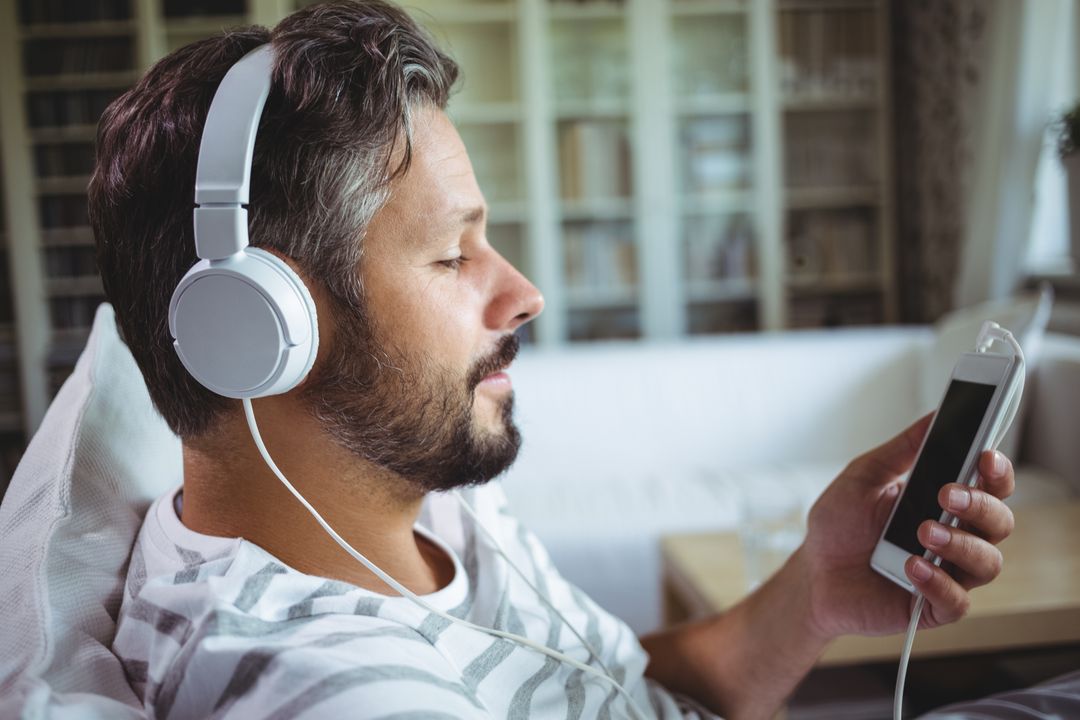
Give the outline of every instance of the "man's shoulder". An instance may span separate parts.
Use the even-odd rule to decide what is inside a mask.
[[[178,635],[149,643],[150,655],[142,658],[124,658],[123,647],[116,648],[128,667],[143,667],[145,675],[140,691],[146,705],[159,712],[181,704],[181,716],[291,717],[312,703],[326,703],[327,712],[347,712],[360,717],[364,707],[381,707],[400,702],[402,681],[412,683],[422,695],[411,699],[408,710],[435,709],[447,703],[472,704],[471,692],[462,685],[459,675],[443,655],[416,629],[377,615],[337,612],[284,613],[277,617],[242,610],[235,605],[219,604],[189,621]]]
[[[129,680],[147,707],[162,715],[174,707],[182,716],[261,717],[286,706],[297,710],[316,700],[343,712],[350,702],[380,708],[398,702],[393,686],[405,680],[426,689],[410,710],[464,702],[463,712],[473,704],[454,669],[426,636],[395,608],[401,599],[382,597],[345,583],[309,576],[290,569],[254,545],[245,542],[229,557],[189,563],[132,581],[131,572],[112,650],[122,659]],[[136,549],[132,562],[135,574],[142,554]]]

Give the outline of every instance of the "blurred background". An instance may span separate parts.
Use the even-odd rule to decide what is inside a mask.
[[[648,341],[802,328],[932,322],[951,309],[1008,295],[1049,277],[1059,291],[1052,325],[1066,329],[1079,325],[1069,303],[1077,286],[1070,250],[1066,177],[1055,123],[1077,98],[1077,18],[1072,0],[942,0],[937,2],[861,0],[412,0],[406,4],[461,64],[464,75],[451,107],[491,206],[490,238],[547,296],[547,310],[526,336],[539,347],[619,339]],[[93,166],[95,125],[103,109],[162,54],[223,28],[250,23],[270,25],[305,2],[293,0],[2,0],[0,75],[3,206],[0,264],[0,456],[6,478],[80,352],[101,293],[83,193]]]

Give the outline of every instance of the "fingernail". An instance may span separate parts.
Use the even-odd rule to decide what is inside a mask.
[[[961,488],[951,488],[948,494],[948,504],[950,510],[961,511],[968,508],[971,500],[969,491]]]
[[[995,451],[993,458],[993,470],[996,475],[1004,475],[1006,471],[1006,457],[1000,452]]]
[[[917,580],[921,582],[928,581],[932,576],[932,570],[929,564],[923,558],[917,558],[912,566],[911,575]]]
[[[930,544],[936,547],[942,546],[948,543],[950,536],[947,530],[946,530],[940,525],[935,524],[930,526],[929,535],[929,540]]]

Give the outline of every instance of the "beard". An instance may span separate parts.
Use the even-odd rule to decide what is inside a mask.
[[[474,404],[477,385],[488,375],[509,365],[520,349],[516,335],[504,335],[493,352],[477,361],[465,374],[439,364],[433,357],[404,352],[379,339],[380,334],[363,309],[338,307],[334,346],[319,370],[310,379],[302,393],[316,419],[337,443],[355,456],[400,476],[415,490],[423,494],[482,484],[502,474],[515,461],[522,439],[513,421],[513,394],[500,401],[497,426],[493,431],[476,427]]]

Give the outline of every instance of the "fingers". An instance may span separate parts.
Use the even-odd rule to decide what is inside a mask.
[[[989,583],[999,575],[1003,566],[1002,553],[994,546],[1009,536],[1014,529],[1015,521],[1011,510],[1003,501],[1015,490],[1015,474],[1011,461],[1002,453],[987,450],[979,458],[979,488],[971,488],[955,483],[946,484],[939,493],[939,505],[963,522],[963,529],[949,527],[931,519],[919,526],[918,535],[921,544],[956,568],[956,575],[963,580],[954,579],[946,571],[921,557],[911,556],[905,564],[905,573],[929,605],[924,621],[931,626],[954,622],[966,614],[970,606],[968,589]],[[928,415],[895,439],[864,456],[896,472],[904,472],[910,465],[929,424]],[[902,469],[896,469],[905,459],[901,438],[914,445],[910,459]]]
[[[995,451],[986,451],[980,456],[979,463],[980,480],[979,485],[989,493],[1003,500],[1011,496],[1015,488],[1015,475],[1012,463],[1003,453]]]
[[[858,457],[853,463],[868,465],[891,476],[899,475],[909,470],[913,463],[932,419],[934,413],[930,413],[917,421],[895,437],[883,444]]]
[[[956,577],[961,586],[969,589],[989,583],[999,575],[1003,566],[1003,557],[1001,551],[991,543],[966,531],[949,527],[935,521],[926,521],[918,529],[919,542],[959,570]]]
[[[954,515],[979,535],[995,545],[1008,537],[1014,529],[1015,521],[1012,511],[1002,500],[986,491],[976,488],[971,488],[955,483],[948,483],[939,491],[938,500],[941,507]]]
[[[966,590],[943,570],[921,557],[911,556],[905,564],[905,572],[917,590],[923,594],[930,606],[929,613],[933,620],[932,624],[939,625],[953,622],[964,616],[970,607],[970,598]]]

